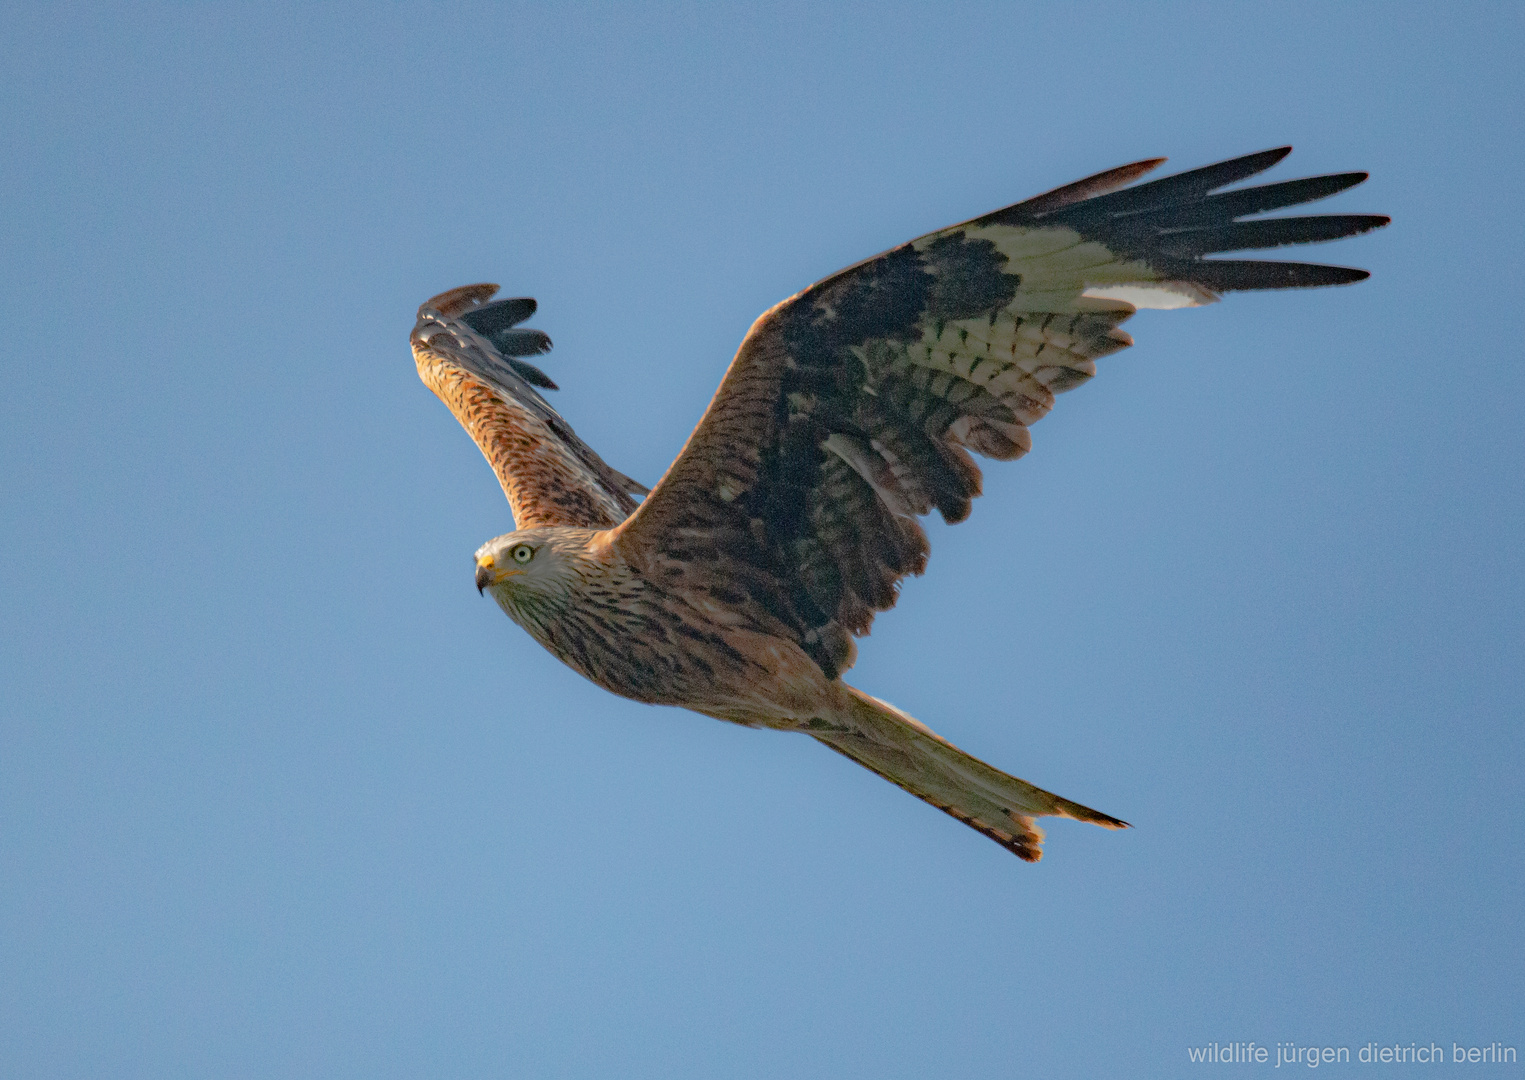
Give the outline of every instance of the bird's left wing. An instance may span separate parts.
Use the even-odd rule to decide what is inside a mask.
[[[521,357],[547,352],[551,342],[543,332],[516,326],[535,312],[534,299],[516,298],[487,303],[497,290],[496,284],[462,286],[432,298],[421,306],[410,338],[420,377],[448,407],[478,445],[500,481],[518,528],[551,525],[609,528],[624,520],[638,506],[632,495],[646,494],[646,488],[608,466],[574,431],[534,388],[557,388],[545,374]]]
[[[929,547],[916,518],[936,508],[949,523],[966,518],[982,480],[968,450],[1001,460],[1018,457],[1030,448],[1028,426],[1048,413],[1057,394],[1091,378],[1095,359],[1132,344],[1119,325],[1140,307],[1180,307],[1212,302],[1220,291],[1344,284],[1369,276],[1362,270],[1302,263],[1207,259],[1210,254],[1335,239],[1384,225],[1387,217],[1342,215],[1241,220],[1252,215],[1322,198],[1365,180],[1364,172],[1324,176],[1227,191],[1220,189],[1268,168],[1290,152],[1284,147],[1129,187],[1162,158],[1123,166],[973,220],[931,233],[825,279],[764,314],[749,331],[701,422],[663,480],[615,537],[625,556],[674,588],[708,595],[710,602],[786,627],[830,676],[852,663],[851,636],[866,633],[875,612],[893,606],[901,577],[923,571]]]

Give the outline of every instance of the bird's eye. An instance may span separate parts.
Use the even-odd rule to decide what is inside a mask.
[[[532,560],[534,553],[533,549],[527,545],[518,545],[511,551],[511,556],[516,563],[525,564]]]

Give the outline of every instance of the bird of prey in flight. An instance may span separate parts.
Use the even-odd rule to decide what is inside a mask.
[[[902,577],[924,572],[930,545],[917,519],[935,509],[951,524],[967,518],[983,477],[970,452],[1000,460],[1016,459],[1030,448],[1029,427],[1050,411],[1056,395],[1092,378],[1097,359],[1132,344],[1120,325],[1140,308],[1197,307],[1227,291],[1339,285],[1367,278],[1365,270],[1296,262],[1206,258],[1214,254],[1333,240],[1385,225],[1387,216],[1253,216],[1337,194],[1367,178],[1362,171],[1229,189],[1280,161],[1291,149],[1282,147],[1148,182],[1132,183],[1164,159],[1128,164],[919,238],[833,274],[765,312],[750,328],[695,432],[651,491],[605,464],[536,390],[556,385],[524,358],[550,349],[545,333],[518,326],[536,311],[532,298],[490,301],[498,286],[469,284],[423,303],[410,339],[419,374],[471,435],[498,475],[517,527],[476,552],[476,584],[548,651],[599,686],[639,702],[677,706],[748,726],[804,732],[1031,861],[1041,858],[1040,816],[1062,816],[1118,829],[1127,823],[1031,785],[970,756],[903,712],[841,681],[876,613],[893,607]]]

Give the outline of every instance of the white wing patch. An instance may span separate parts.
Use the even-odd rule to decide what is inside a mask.
[[[1088,298],[1119,301],[1140,309],[1170,310],[1204,305],[1216,302],[1220,299],[1217,294],[1189,282],[1175,281],[1163,281],[1148,285],[1125,284],[1087,288],[1081,295]]]
[[[1159,273],[1143,261],[1123,259],[1099,242],[1085,241],[1077,231],[1061,226],[1033,228],[1007,225],[960,226],[919,239],[914,246],[924,252],[936,239],[960,230],[970,239],[988,241],[1008,260],[1007,271],[1020,274],[1022,283],[1008,310],[1055,312],[1083,310],[1074,303],[1078,297],[1114,301],[1139,309],[1173,309],[1206,305],[1220,299],[1215,293],[1189,282],[1161,280]]]

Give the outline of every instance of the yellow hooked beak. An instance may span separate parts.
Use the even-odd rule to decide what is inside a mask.
[[[475,576],[475,583],[480,595],[490,585],[498,584],[508,577],[523,573],[518,569],[500,569],[496,566],[495,559],[490,554],[477,559],[477,568]]]

